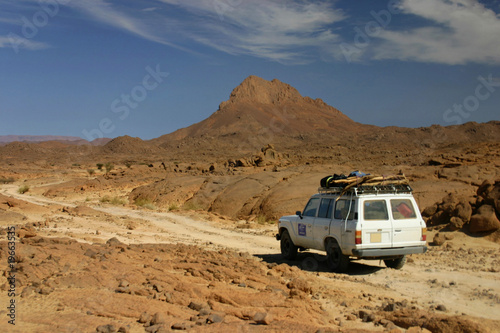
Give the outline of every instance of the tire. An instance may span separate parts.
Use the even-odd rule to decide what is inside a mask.
[[[396,259],[384,260],[386,266],[390,268],[397,269],[401,269],[404,265],[405,264],[407,259],[406,255]]]
[[[333,239],[329,239],[326,244],[327,260],[328,267],[334,272],[341,273],[347,271],[350,261],[348,256],[343,254],[337,242]]]
[[[284,230],[281,235],[280,244],[281,254],[282,252],[283,257],[288,260],[292,260],[296,258],[298,249],[294,244],[287,230]]]

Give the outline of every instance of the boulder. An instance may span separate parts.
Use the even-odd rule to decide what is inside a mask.
[[[425,217],[430,217],[434,215],[437,212],[438,206],[439,205],[435,204],[434,205],[426,207],[422,212],[422,216]]]
[[[472,215],[472,207],[468,200],[462,197],[453,210],[451,215],[454,217],[460,218],[462,221],[466,222],[470,221],[470,219]]]
[[[428,217],[427,223],[432,226],[444,224],[447,224],[451,230],[459,230],[466,224],[469,222],[473,212],[473,208],[468,198],[464,197],[460,197],[451,193],[443,198],[441,202],[428,207],[422,212],[422,216]]]
[[[440,246],[444,244],[446,240],[445,236],[443,234],[439,233],[435,234],[435,235],[433,239],[433,245]]]
[[[471,217],[469,229],[472,232],[482,232],[495,231],[500,229],[500,222],[495,212],[495,208],[490,205],[484,204],[478,209],[476,214]]]
[[[466,222],[460,218],[455,216],[453,216],[454,217],[451,217],[449,225],[448,223],[448,228],[453,231],[460,230],[464,226]]]
[[[441,211],[437,211],[435,214],[430,217],[429,222],[430,225],[438,225],[447,223],[449,220],[449,215],[445,213],[447,212]]]
[[[481,197],[485,203],[494,207],[498,215],[500,215],[500,180],[494,181],[485,180],[477,190],[478,197]]]

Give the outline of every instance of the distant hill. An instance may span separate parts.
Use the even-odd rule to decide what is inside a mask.
[[[0,135],[0,145],[15,142],[41,143],[42,142],[55,142],[64,144],[79,145],[90,144],[96,146],[104,145],[112,139],[106,138],[97,139],[91,142],[89,142],[79,137],[69,136],[40,135]]]
[[[55,141],[79,141],[84,139],[79,137],[67,136],[60,136],[46,135],[42,136],[38,135],[4,135],[0,137],[0,143],[19,142],[32,142]]]
[[[113,139],[104,145],[101,148],[104,153],[127,154],[142,154],[161,153],[162,149],[137,137],[132,137],[125,135]]]

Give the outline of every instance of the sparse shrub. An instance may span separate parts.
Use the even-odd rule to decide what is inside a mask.
[[[137,206],[146,208],[151,210],[155,210],[156,208],[156,207],[150,199],[144,198],[137,198],[136,200],[135,198],[134,204]]]
[[[109,162],[105,164],[106,173],[109,173],[114,167],[114,165],[110,162]]]
[[[179,205],[178,207],[177,203],[173,203],[169,205],[168,210],[170,211],[174,211],[179,210]]]
[[[125,166],[128,168],[131,168],[132,164],[131,162],[125,162]]]
[[[80,167],[80,164],[78,163],[73,163],[72,166],[75,167]]]
[[[100,199],[100,202],[103,203],[109,203],[113,205],[123,205],[127,204],[127,201],[124,199],[116,196],[111,198],[110,196],[106,195]]]
[[[199,210],[204,208],[198,203],[194,201],[188,201],[183,205],[183,209],[186,210]]]
[[[111,199],[108,195],[103,196],[105,197],[100,198],[99,202],[100,201],[102,203],[108,203],[112,200]]]
[[[105,165],[102,163],[97,163],[96,165],[98,169],[98,170],[102,170],[102,167]]]
[[[262,225],[267,223],[267,220],[265,216],[263,215],[258,215],[255,220],[257,223]]]
[[[14,182],[14,178],[10,177],[6,178],[4,177],[0,177],[0,184],[6,184]]]
[[[19,187],[18,192],[18,193],[23,194],[29,191],[30,187],[27,185],[23,185]]]
[[[269,221],[265,215],[258,215],[255,220],[255,222],[261,225],[270,224],[274,224],[275,222],[276,221],[270,220]]]
[[[87,171],[90,176],[94,175],[95,174],[95,170],[93,169],[88,169]]]
[[[127,204],[127,200],[124,199],[119,197],[113,197],[110,203],[114,205],[125,205]]]

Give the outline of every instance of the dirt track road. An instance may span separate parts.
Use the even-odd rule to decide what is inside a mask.
[[[352,287],[371,293],[406,299],[423,308],[434,309],[439,305],[449,314],[463,314],[497,320],[500,310],[500,245],[481,239],[475,239],[460,233],[454,233],[454,239],[441,247],[430,247],[428,253],[421,255],[413,255],[403,270],[395,270],[384,267],[384,263],[359,261],[352,263],[349,273],[340,277],[344,281],[352,283]],[[265,229],[240,229],[170,212],[161,212],[108,205],[94,205],[92,210],[97,212],[97,216],[60,213],[55,213],[51,220],[57,222],[49,228],[41,229],[39,234],[50,237],[59,236],[71,237],[84,242],[102,242],[114,237],[125,243],[179,243],[193,244],[210,249],[228,248],[242,252],[248,252],[270,262],[282,262],[279,255],[279,244],[271,235],[276,226],[270,226]],[[324,264],[324,255],[315,253],[302,253],[298,260],[286,263],[310,271],[310,279],[339,279],[339,274],[328,272]],[[78,203],[52,199],[39,196],[17,193],[14,185],[2,186],[2,194],[32,203],[48,207],[55,205],[66,207],[76,207]],[[132,229],[130,223],[135,224]],[[428,238],[432,240],[432,233]]]

